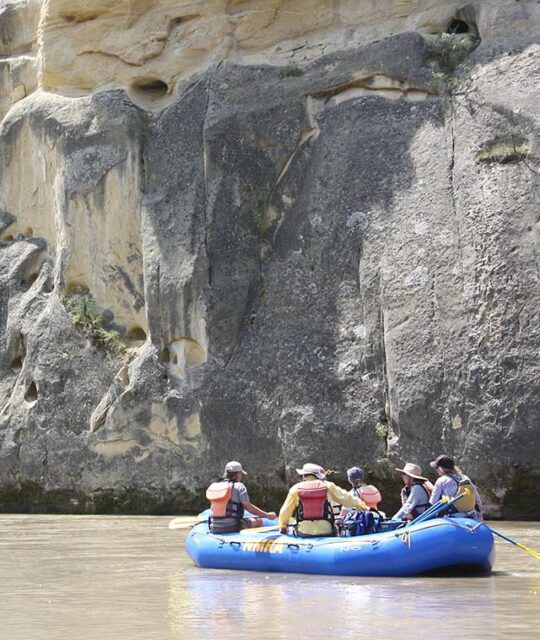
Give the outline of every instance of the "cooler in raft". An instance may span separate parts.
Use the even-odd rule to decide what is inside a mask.
[[[467,518],[434,518],[402,529],[381,533],[343,538],[297,538],[290,535],[281,535],[278,531],[211,534],[206,521],[196,525],[186,537],[186,551],[197,566],[207,568],[356,576],[408,576],[443,570],[490,572],[494,559],[494,541],[490,528],[484,524]],[[270,525],[276,522],[264,521]]]

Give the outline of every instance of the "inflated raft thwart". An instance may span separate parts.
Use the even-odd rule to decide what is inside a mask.
[[[194,527],[187,536],[186,543],[187,552],[196,565],[206,568],[359,576],[408,576],[443,570],[490,572],[494,559],[494,540],[490,529],[484,524],[465,518],[436,518],[406,528],[388,532],[347,538],[298,538],[273,532],[250,533],[212,534],[205,522]]]

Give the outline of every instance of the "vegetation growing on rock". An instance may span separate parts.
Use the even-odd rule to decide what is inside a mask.
[[[468,55],[478,46],[479,42],[478,38],[470,35],[463,35],[449,34],[445,33],[437,36],[431,36],[425,39],[427,46],[434,65],[434,76],[437,87],[441,93],[450,93],[455,89],[457,81],[456,77],[456,73],[458,69],[464,62]]]
[[[80,288],[72,292],[62,289],[60,293],[60,299],[66,308],[73,316],[73,321],[90,340],[90,342],[99,348],[105,349],[113,353],[120,354],[124,352],[126,347],[119,333],[113,329],[106,329],[102,324],[101,317],[97,309],[96,302],[92,295],[84,288]]]
[[[477,153],[475,158],[478,163],[486,163],[490,164],[497,163],[503,164],[506,163],[517,162],[526,158],[528,154],[528,147],[524,144],[515,144],[510,142],[502,141],[489,146],[481,150]]]
[[[305,73],[299,66],[293,64],[289,64],[279,69],[280,76],[284,78],[291,77],[297,77],[301,76]]]

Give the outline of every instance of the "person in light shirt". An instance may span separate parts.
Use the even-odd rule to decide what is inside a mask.
[[[404,485],[401,492],[402,507],[398,511],[392,518],[396,520],[412,520],[420,515],[428,509],[430,505],[430,490],[431,484],[422,474],[421,468],[417,465],[413,463],[406,463],[403,468],[396,468],[396,471],[402,472],[402,478]]]
[[[430,503],[434,504],[445,497],[450,499],[454,497],[458,494],[461,482],[467,483],[474,495],[474,508],[464,511],[458,509],[460,502],[456,503],[456,508],[450,510],[448,515],[459,517],[469,517],[480,521],[483,519],[482,512],[482,502],[477,489],[470,479],[456,465],[454,459],[446,455],[440,455],[434,461],[430,462],[430,466],[435,469],[439,477],[435,483],[432,494],[430,498]]]
[[[279,513],[279,527],[282,534],[288,533],[288,526],[289,520],[295,513],[296,523],[295,528],[297,536],[304,537],[335,536],[336,532],[332,507],[332,502],[360,510],[368,510],[368,506],[360,499],[334,484],[326,479],[326,474],[323,468],[316,464],[307,463],[300,469],[296,470],[303,480],[291,487]]]

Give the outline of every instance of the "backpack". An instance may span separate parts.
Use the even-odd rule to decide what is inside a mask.
[[[379,516],[371,511],[363,511],[353,510],[348,513],[343,522],[343,527],[345,531],[345,535],[352,536],[358,536],[380,532],[380,520]]]
[[[451,475],[452,479],[457,483],[458,487],[454,498],[460,495],[463,496],[452,505],[456,512],[465,513],[474,510],[476,507],[476,498],[472,483],[469,479],[463,476],[457,476]]]

